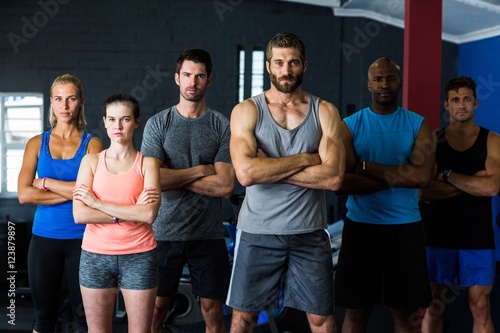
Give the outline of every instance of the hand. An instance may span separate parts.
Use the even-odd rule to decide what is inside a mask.
[[[75,186],[75,188],[73,191],[73,199],[82,201],[83,202],[88,206],[93,209],[97,209],[99,206],[101,202],[90,189],[86,186],[82,184]]]
[[[198,165],[203,168],[203,170],[202,172],[204,176],[203,177],[211,176],[216,174],[215,168],[213,164],[209,164],[205,165]]]
[[[157,189],[150,187],[152,188],[144,188],[137,200],[136,204],[147,204],[156,202],[156,199],[157,201],[159,197],[159,193],[155,190]]]
[[[32,183],[33,188],[34,187],[42,190],[42,179],[44,178],[35,178]]]

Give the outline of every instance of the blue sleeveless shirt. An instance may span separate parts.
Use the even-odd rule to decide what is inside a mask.
[[[385,115],[377,114],[367,107],[343,119],[353,137],[353,145],[359,160],[365,160],[377,163],[396,166],[405,164],[409,159],[424,118],[418,114],[400,107],[391,114]],[[356,195],[349,195],[346,205],[348,209],[347,217],[353,221],[376,224],[399,224],[416,222],[421,220],[418,204],[419,198],[418,189],[412,188],[393,187],[388,189],[368,194]],[[403,174],[388,176],[387,182],[397,181],[397,177],[404,177],[404,172],[411,172],[407,170],[402,170]]]
[[[32,233],[38,236],[56,239],[81,239],[85,228],[85,224],[76,224],[73,217],[72,208],[72,201],[67,201],[62,203],[53,205],[38,205],[35,212]],[[37,173],[39,178],[51,178],[63,181],[74,181],[76,180],[81,160],[86,153],[88,144],[93,135],[83,131],[80,145],[76,153],[72,158],[63,160],[52,158],[49,149],[49,143],[51,130],[42,133],[42,140],[37,167]]]

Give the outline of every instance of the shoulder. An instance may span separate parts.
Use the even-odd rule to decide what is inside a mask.
[[[320,100],[319,102],[318,109],[318,113],[320,121],[323,124],[325,121],[329,126],[336,123],[340,123],[340,114],[337,108],[334,104],[329,102],[325,100]]]
[[[351,123],[355,122],[359,119],[363,117],[368,116],[372,113],[371,112],[367,112],[368,110],[368,108],[364,108],[355,112],[348,116],[343,119],[345,123]]]
[[[422,121],[425,120],[425,117],[413,111],[406,109],[402,107],[400,107],[401,113],[404,114],[408,117],[410,117],[418,121]]]
[[[147,125],[164,123],[164,121],[163,120],[171,115],[173,110],[175,110],[174,106],[168,108],[158,112],[150,117],[148,119],[146,123]]]
[[[42,134],[38,134],[29,139],[27,143],[27,146],[33,146],[38,145],[39,147],[42,141]]]
[[[253,99],[249,98],[237,104],[233,109],[231,114],[231,118],[236,117],[234,116],[249,118],[256,117],[257,115],[257,107]]]
[[[210,116],[216,120],[224,123],[228,123],[229,121],[228,117],[221,112],[211,108],[208,108],[207,112],[209,112]]]
[[[500,147],[500,135],[495,132],[491,130],[489,130],[488,137],[487,136],[488,143],[492,143],[496,145],[498,144],[499,149]]]
[[[93,136],[90,140],[87,149],[87,153],[97,153],[103,150],[104,148],[103,141],[102,143],[101,139],[95,136]]]
[[[319,101],[318,106],[320,111],[323,110],[325,110],[331,112],[335,111],[338,112],[338,110],[336,106],[332,103],[323,99],[319,99]]]
[[[257,110],[257,106],[253,98],[249,98],[239,103],[235,106],[233,110],[255,110],[255,111]]]
[[[94,169],[94,168],[97,164],[99,160],[100,152],[96,153],[91,153],[84,155],[81,161],[80,168],[81,169],[85,168],[86,166],[91,168]]]
[[[97,152],[95,153],[91,153],[87,154],[82,158],[82,162],[84,161],[88,163],[90,162],[97,161],[98,161],[99,157],[101,153],[102,152]]]

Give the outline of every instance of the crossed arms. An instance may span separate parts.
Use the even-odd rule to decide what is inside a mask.
[[[394,187],[419,188],[426,187],[430,182],[435,162],[435,144],[432,138],[432,131],[430,125],[427,120],[423,120],[411,153],[409,161],[402,165],[390,165],[380,164],[370,161],[365,161],[364,166],[359,163],[353,143],[353,136],[344,121],[342,124],[342,137],[346,150],[346,172],[344,184],[336,194],[366,194]]]
[[[257,110],[253,100],[247,100],[234,107],[231,116],[231,132],[230,151],[237,178],[243,186],[250,186],[256,184],[265,184],[274,183],[279,181],[314,189],[337,190],[343,181],[345,153],[340,134],[340,120],[338,112],[334,105],[322,100],[319,105],[319,116],[322,134],[317,153],[303,153],[277,158],[267,156],[266,152],[258,148],[254,132],[257,120]]]
[[[448,179],[448,184],[443,181],[441,174],[437,173],[437,166],[434,166],[434,177],[427,188],[420,190],[420,195],[422,200],[440,200],[452,197],[465,192],[475,196],[490,197],[498,195],[500,191],[500,136],[490,130],[487,141],[487,157],[485,163],[485,170],[480,171],[474,175],[466,175],[453,172]],[[434,140],[438,140],[435,134]]]

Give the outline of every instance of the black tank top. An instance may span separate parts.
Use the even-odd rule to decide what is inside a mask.
[[[431,201],[428,220],[426,224],[427,236],[427,245],[449,248],[464,249],[489,249],[495,247],[492,223],[492,209],[490,197],[478,197],[465,193],[444,200]],[[462,152],[454,149],[449,145],[443,128],[437,132],[438,141],[436,153],[437,168],[439,172],[445,169],[450,169],[458,173],[466,175],[473,175],[479,171],[485,170],[485,163],[487,155],[487,138],[490,131],[480,126],[480,130],[476,140],[470,148]]]

